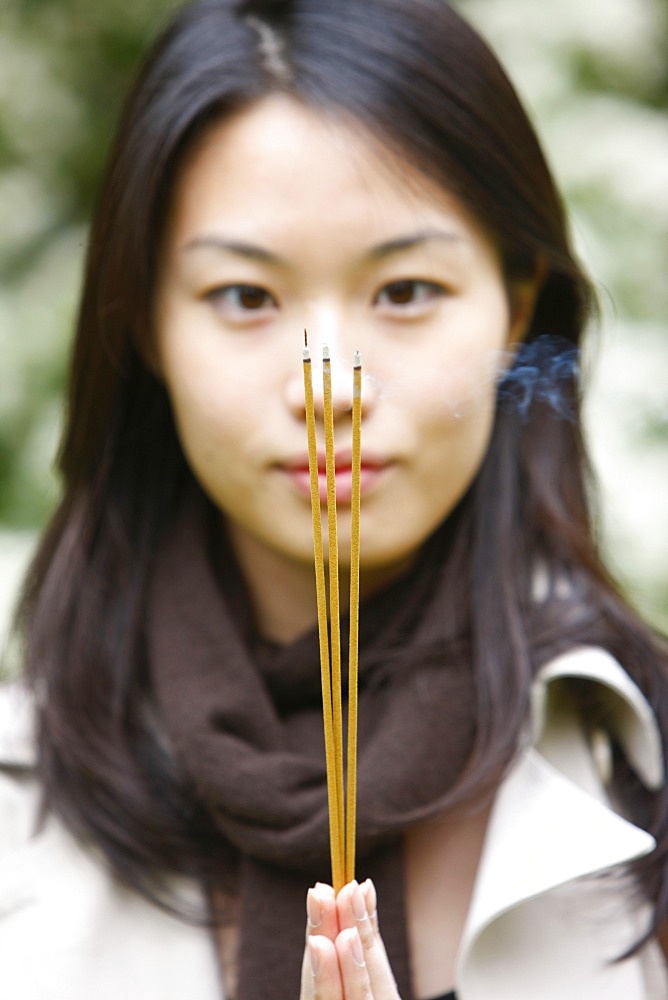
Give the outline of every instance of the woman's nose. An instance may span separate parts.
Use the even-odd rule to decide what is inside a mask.
[[[336,350],[331,351],[327,344],[323,344],[320,352],[321,356],[313,371],[314,393],[314,404],[316,415],[322,415],[324,408],[324,395],[325,377],[328,373],[331,387],[331,398],[334,417],[352,412],[353,392],[353,359],[344,359],[341,352]]]
[[[353,373],[355,352],[350,350],[350,356],[337,347],[331,348],[326,344],[311,345],[309,340],[309,351],[311,358],[314,408],[316,419],[322,420],[324,412],[324,382],[323,375],[325,351],[329,357],[329,367],[331,380],[332,408],[334,421],[352,412],[353,400]],[[301,371],[298,378],[290,379],[289,394],[289,402],[293,411],[300,419],[305,416],[303,378]],[[371,381],[364,377],[364,355],[361,359],[363,375],[362,394],[362,417],[366,415],[373,404],[373,390]]]

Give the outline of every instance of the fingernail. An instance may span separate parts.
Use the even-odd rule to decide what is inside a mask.
[[[309,939],[308,943],[309,957],[311,965],[312,973],[315,977],[319,967],[320,958],[317,946],[313,940]]]
[[[359,921],[365,919],[367,916],[367,911],[365,902],[362,893],[358,884],[354,881],[351,894],[351,905],[355,919]]]
[[[366,910],[369,917],[373,917],[377,908],[377,897],[374,883],[371,879],[367,879],[363,885],[364,891],[364,897],[366,901]]]
[[[359,967],[364,967],[365,963],[361,940],[356,929],[355,928],[351,943],[351,954],[355,963]]]
[[[319,927],[322,921],[322,909],[320,903],[312,889],[309,889],[307,895],[307,914],[310,927],[314,929]]]

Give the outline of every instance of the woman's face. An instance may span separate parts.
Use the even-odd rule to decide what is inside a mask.
[[[478,470],[488,444],[493,420],[496,378],[512,342],[522,333],[526,308],[512,317],[496,248],[454,197],[397,163],[362,132],[318,114],[287,97],[272,97],[212,128],[195,147],[182,170],[172,204],[159,275],[156,315],[156,361],[170,395],[182,446],[198,481],[224,514],[242,563],[268,555],[286,569],[312,571],[312,537],[302,370],[303,329],[309,332],[319,431],[322,417],[321,346],[327,344],[332,355],[340,561],[345,566],[349,541],[352,358],[359,348],[363,366],[361,553],[362,581],[402,568],[463,495]]]

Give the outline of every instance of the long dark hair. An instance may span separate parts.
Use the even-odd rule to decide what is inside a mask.
[[[526,342],[547,338],[576,348],[592,305],[590,286],[570,248],[563,208],[533,130],[495,55],[444,0],[200,0],[179,12],[150,54],[125,108],[91,236],[69,391],[68,416],[60,456],[65,492],[31,568],[22,608],[28,677],[39,700],[40,763],[48,803],[79,835],[94,840],[122,880],[164,903],[161,874],[179,871],[209,882],[216,830],[156,738],[142,639],[144,599],[153,555],[183,490],[194,485],[177,439],[165,390],[149,366],[156,264],[169,201],[184,153],[210,124],[279,90],[322,112],[357,122],[402,158],[458,196],[498,243],[509,283],[535,275],[538,260],[545,274]],[[453,593],[464,594],[462,618],[478,690],[478,735],[470,787],[498,779],[516,748],[534,672],[552,654],[579,643],[597,643],[617,655],[652,703],[663,734],[668,733],[668,698],[664,657],[651,634],[626,607],[600,563],[590,524],[587,467],[578,417],[579,388],[574,368],[561,385],[570,419],[558,419],[540,397],[522,408],[500,398],[489,452],[458,512],[458,541],[451,558]],[[664,862],[668,841],[668,800],[665,793],[649,794],[625,771],[630,812],[657,837],[658,849],[640,868],[659,924],[668,908]],[[546,599],[532,600],[532,583],[538,564],[547,572]]]

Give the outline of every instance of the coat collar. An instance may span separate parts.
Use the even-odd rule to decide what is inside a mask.
[[[594,686],[609,735],[615,738],[623,750],[629,762],[649,790],[658,790],[664,781],[664,773],[661,737],[652,709],[639,689],[620,665],[609,653],[599,647],[579,647],[548,662],[540,671],[532,690],[532,743],[539,746],[549,719],[550,690],[560,681],[577,680],[590,682]]]
[[[648,787],[657,788],[663,776],[660,736],[651,709],[638,688],[611,656],[598,648],[579,648],[548,663],[539,673],[532,695],[532,726],[530,736],[500,788],[491,815],[460,954],[459,982],[463,997],[516,996],[517,967],[514,963],[506,994],[503,985],[503,961],[500,965],[496,942],[521,924],[523,907],[530,923],[524,924],[522,936],[531,939],[530,921],[543,923],[537,904],[554,889],[558,892],[578,879],[618,867],[653,851],[655,839],[614,812],[607,803],[604,789],[567,685],[571,679],[590,681],[603,699],[611,731]],[[625,917],[614,929],[604,961],[624,951],[642,931]],[[484,972],[487,956],[496,981],[493,989]],[[549,926],[549,895],[543,926]],[[564,927],[561,933],[578,933],[577,928]],[[543,971],[548,975],[549,957]]]

